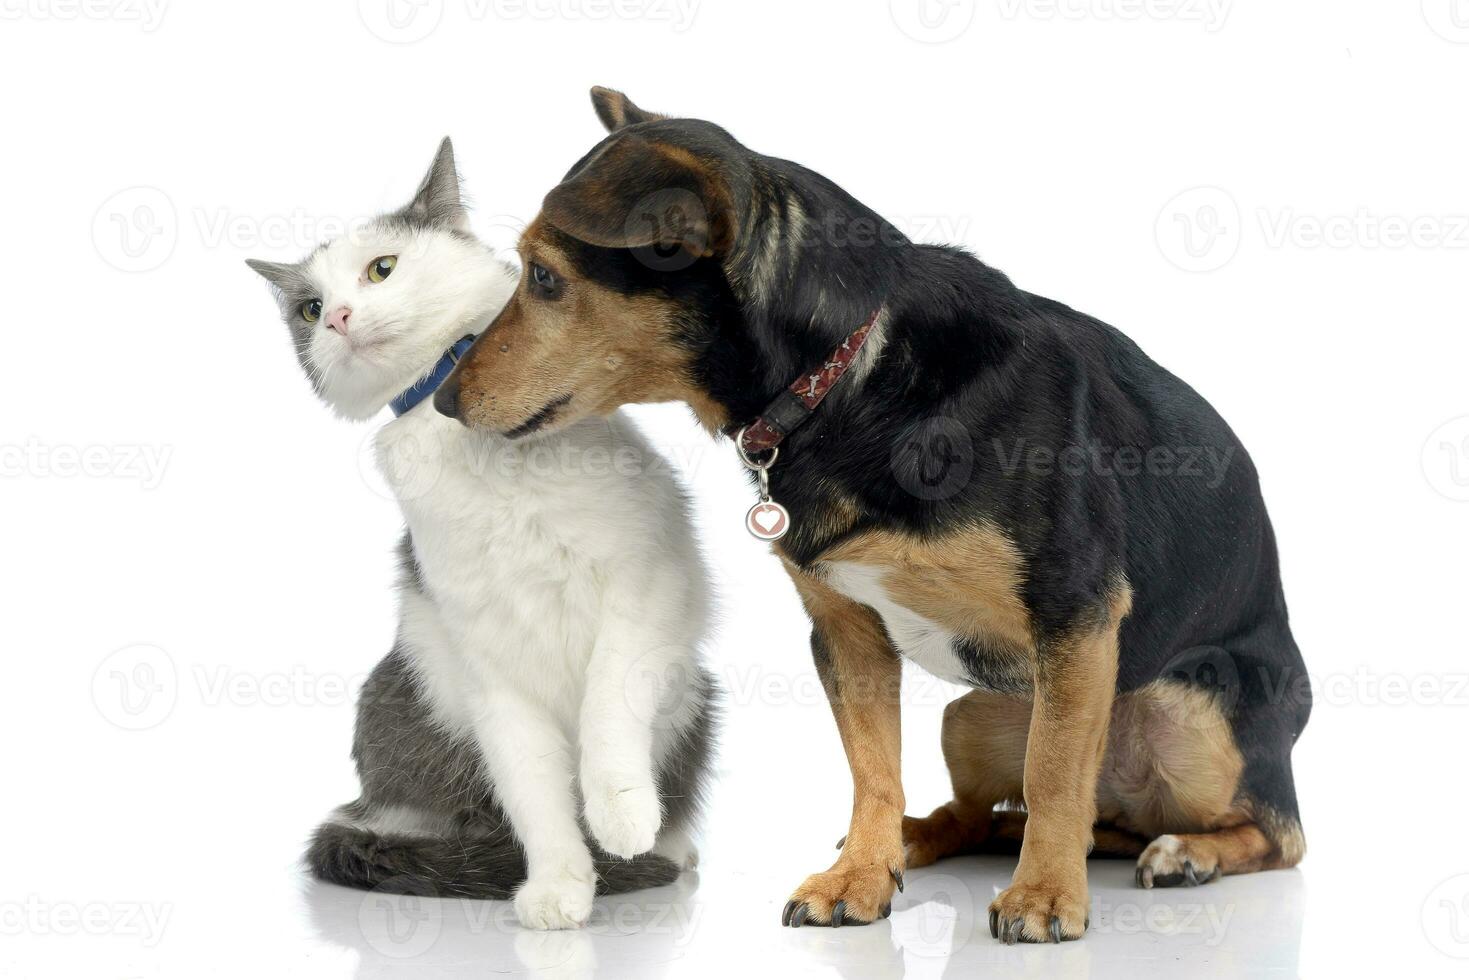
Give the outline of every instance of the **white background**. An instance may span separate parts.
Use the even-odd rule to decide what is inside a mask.
[[[0,972],[27,975],[468,976],[539,968],[551,976],[823,975],[1213,975],[1452,974],[1469,959],[1464,561],[1469,513],[1469,337],[1466,321],[1469,5],[1461,0],[981,0],[820,3],[644,0],[348,0],[330,4],[0,0],[4,145],[0,485],[5,855],[0,876]],[[1135,893],[1126,864],[1093,862],[1093,931],[1083,943],[1007,950],[989,939],[982,910],[1010,873],[1008,860],[961,859],[915,874],[891,921],[861,930],[779,929],[779,907],[802,877],[827,865],[846,822],[850,781],[810,664],[803,614],[776,562],[741,529],[750,494],[728,444],[707,441],[673,405],[639,412],[694,483],[707,549],[721,576],[725,625],[709,656],[731,695],[700,877],[632,900],[604,901],[585,933],[542,937],[518,932],[504,906],[447,903],[405,908],[306,881],[296,865],[304,838],[329,808],[356,796],[348,751],[354,685],[390,645],[392,552],[400,520],[362,454],[372,427],[341,424],[312,398],[250,257],[292,260],[349,219],[406,201],[442,134],[453,134],[483,234],[505,245],[560,174],[601,136],[585,93],[594,82],[623,88],[645,107],[717,120],[751,147],[812,165],[921,239],[959,241],[1027,287],[1115,323],[1217,405],[1254,454],[1277,530],[1295,630],[1317,684],[1318,707],[1294,757],[1310,852],[1300,870],[1227,880],[1196,891]],[[904,726],[908,809],[923,813],[948,797],[936,736],[946,689],[914,674]]]

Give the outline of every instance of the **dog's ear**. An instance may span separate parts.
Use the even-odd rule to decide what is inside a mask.
[[[731,247],[737,225],[728,185],[710,162],[682,148],[628,134],[613,140],[545,197],[542,213],[552,226],[588,244],[611,248],[678,247],[695,256],[725,254]]]
[[[639,123],[665,119],[666,116],[644,110],[639,107],[620,91],[595,85],[591,90],[592,103],[598,117],[610,134],[627,126]]]

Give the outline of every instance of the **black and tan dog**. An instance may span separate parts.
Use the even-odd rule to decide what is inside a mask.
[[[519,245],[526,265],[520,290],[436,396],[440,411],[515,437],[632,403],[685,400],[709,431],[730,433],[760,419],[761,441],[741,445],[762,466],[779,440],[768,491],[789,509],[789,531],[776,545],[814,622],[812,649],[856,783],[852,818],[838,861],[800,884],[784,910],[786,924],[868,922],[885,914],[903,871],[955,853],[1020,846],[1017,872],[989,909],[992,934],[1008,942],[1078,938],[1088,925],[1087,850],[1138,857],[1139,885],[1200,884],[1221,875],[1293,866],[1305,851],[1291,773],[1290,752],[1309,715],[1310,690],[1288,625],[1273,536],[1250,458],[1208,403],[1110,326],[1017,287],[959,248],[916,244],[821,175],[747,149],[713,123],[652,115],[611,90],[594,89],[593,104],[610,133],[553,188]],[[976,689],[946,709],[942,741],[955,799],[924,819],[905,818],[899,748],[899,654]],[[795,403],[819,386],[830,393],[818,408]]]

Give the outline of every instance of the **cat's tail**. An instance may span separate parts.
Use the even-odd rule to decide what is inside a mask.
[[[307,851],[306,862],[313,875],[324,881],[348,887],[412,895],[465,897],[479,899],[510,899],[527,874],[525,858],[517,842],[508,835],[452,838],[402,833],[381,833],[331,821],[318,828]],[[615,894],[673,883],[681,869],[667,858],[649,853],[626,861],[601,855],[595,861],[598,894]]]

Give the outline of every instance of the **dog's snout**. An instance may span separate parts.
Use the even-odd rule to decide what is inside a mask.
[[[439,413],[450,418],[458,419],[460,389],[458,373],[456,372],[450,375],[434,394],[434,406]]]

